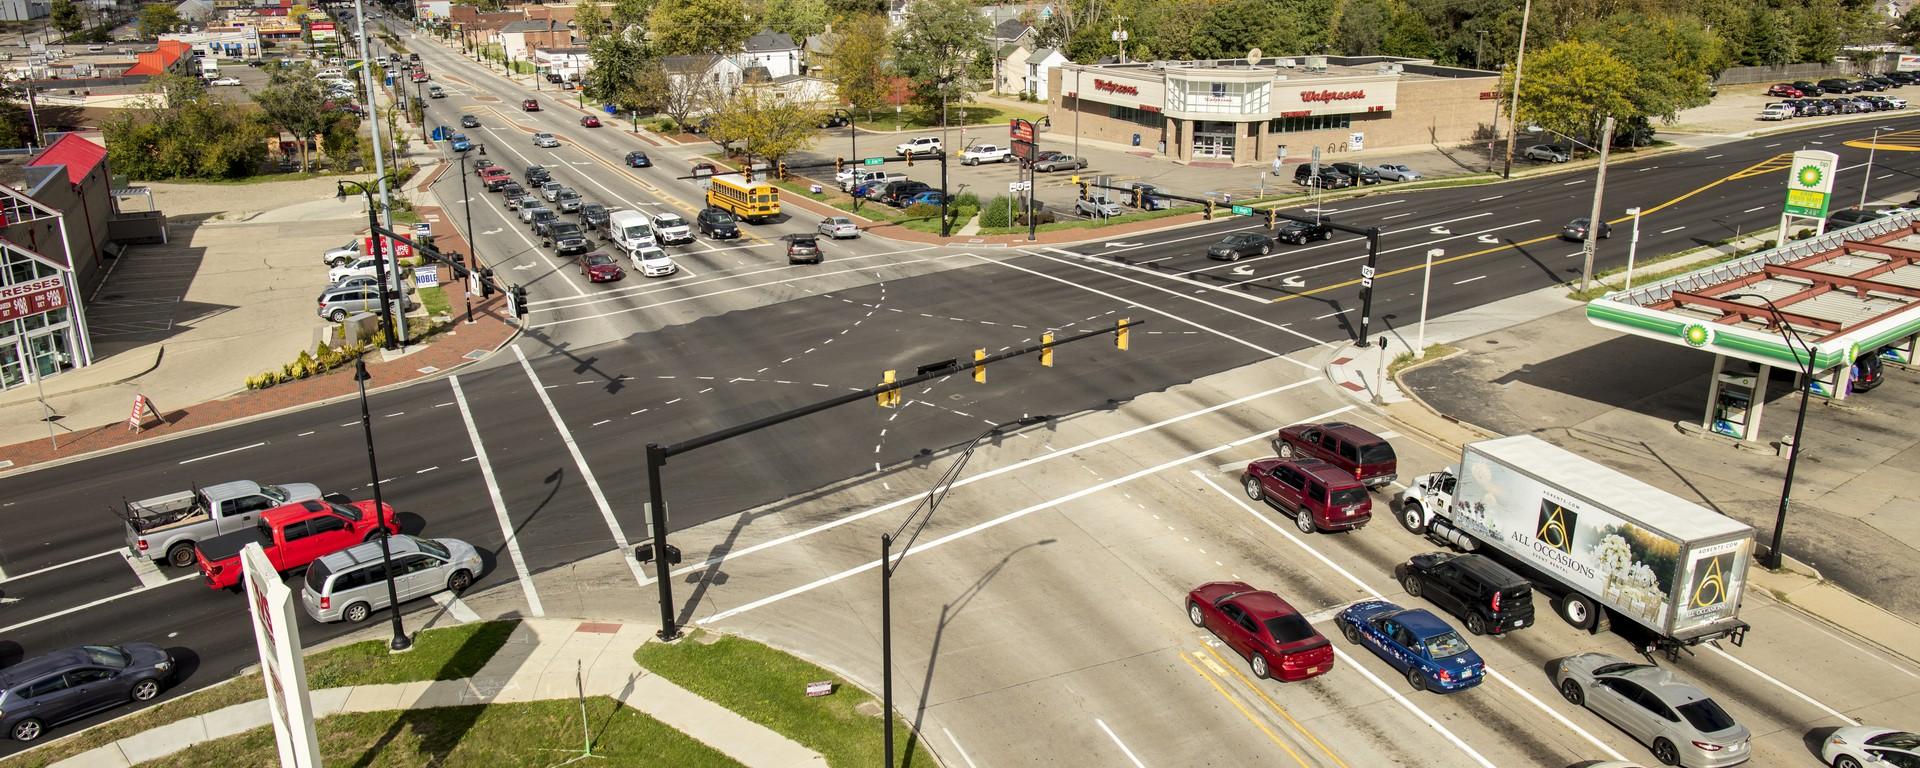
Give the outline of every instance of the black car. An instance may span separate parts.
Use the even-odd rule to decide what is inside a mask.
[[[1333,235],[1333,230],[1325,221],[1309,222],[1290,221],[1280,225],[1274,236],[1275,240],[1292,244],[1303,245],[1312,241],[1330,239]]]
[[[646,153],[642,151],[635,150],[626,154],[625,158],[625,162],[628,167],[651,167],[652,163]]]
[[[923,182],[913,181],[889,183],[876,198],[895,207],[904,207],[905,201],[909,200],[922,192],[931,191],[931,186]]]
[[[1791,84],[1804,95],[1810,97],[1823,95],[1826,91],[1824,88],[1810,81],[1796,81]]]
[[[1246,256],[1266,255],[1272,252],[1273,240],[1267,236],[1255,233],[1237,233],[1227,235],[1222,241],[1209,247],[1207,254],[1210,259],[1233,261]]]
[[[463,114],[460,119],[461,126],[465,128],[477,128],[481,126],[480,122],[475,116],[467,114]]]
[[[528,184],[537,186],[547,184],[551,179],[551,174],[547,169],[539,165],[531,165],[526,170],[525,174]]]
[[[1899,71],[1895,71],[1881,76],[1885,78],[1889,79],[1903,86],[1914,83],[1916,79],[1915,75],[1911,72]]]
[[[1422,597],[1463,620],[1469,632],[1476,635],[1502,634],[1534,624],[1531,582],[1483,555],[1435,552],[1418,555],[1395,567],[1396,578],[1409,595]]]
[[[789,237],[788,252],[789,264],[797,264],[806,263],[817,264],[823,261],[823,253],[815,236],[811,235],[795,235]]]
[[[42,737],[50,727],[129,702],[146,702],[155,699],[174,677],[175,661],[165,650],[151,643],[130,643],[119,646],[78,646],[57,651],[0,670],[0,726],[16,742],[32,742]]]
[[[571,222],[560,221],[551,225],[547,233],[558,255],[569,255],[583,253],[589,249],[591,243],[585,236],[580,226]]]
[[[1818,85],[1828,93],[1856,93],[1861,91],[1862,87],[1856,82],[1835,78],[1819,80]]]
[[[1561,238],[1568,241],[1579,242],[1586,240],[1589,221],[1588,217],[1581,217],[1572,220],[1562,228]],[[1609,223],[1602,221],[1596,234],[1598,238],[1603,239],[1611,238],[1611,227]]]
[[[819,128],[831,128],[849,125],[846,117],[837,113],[833,114],[824,115],[818,125]]]
[[[538,236],[545,237],[551,226],[558,221],[558,214],[550,209],[540,209],[535,211],[529,224],[530,230]]]
[[[1901,87],[1905,84],[1886,75],[1878,75],[1865,78],[1879,84],[1888,89]]]
[[[1371,185],[1381,183],[1382,179],[1377,170],[1359,163],[1347,162],[1336,162],[1327,166],[1338,172],[1365,185]]]
[[[727,239],[738,238],[740,234],[736,219],[732,213],[718,208],[706,207],[696,216],[696,227],[699,233],[714,239]]]
[[[1863,91],[1879,92],[1886,90],[1887,86],[1873,78],[1864,78],[1854,83]]]
[[[1314,175],[1312,166],[1308,163],[1297,167],[1294,180],[1298,185],[1331,189],[1352,186],[1353,182],[1352,177],[1335,170],[1330,166],[1320,166],[1318,177]]]
[[[584,203],[579,212],[580,223],[588,231],[604,230],[608,223],[610,213],[606,207],[599,203]]]

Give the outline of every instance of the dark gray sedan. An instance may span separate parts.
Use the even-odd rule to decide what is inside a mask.
[[[1564,240],[1579,242],[1586,240],[1589,223],[1589,218],[1584,217],[1571,220],[1563,229],[1561,236]],[[1597,238],[1602,239],[1610,238],[1611,233],[1611,225],[1603,221],[1595,234]]]
[[[64,649],[0,670],[0,725],[14,741],[33,742],[45,734],[48,728],[126,703],[153,701],[170,683],[176,666],[173,658],[163,649],[151,643],[130,643],[120,646],[80,646]]]
[[[1210,259],[1233,261],[1246,256],[1263,256],[1272,253],[1274,241],[1267,236],[1255,233],[1238,233],[1228,235],[1221,241],[1208,248],[1207,254]]]

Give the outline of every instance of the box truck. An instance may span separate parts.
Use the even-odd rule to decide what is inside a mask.
[[[1415,478],[1403,496],[1399,518],[1406,529],[1457,549],[1485,553],[1518,570],[1555,598],[1557,612],[1576,628],[1603,632],[1612,620],[1624,619],[1646,627],[1659,638],[1652,644],[1672,655],[1681,647],[1724,637],[1739,646],[1749,625],[1737,618],[1753,548],[1753,528],[1532,436],[1523,435],[1467,444],[1458,466]]]

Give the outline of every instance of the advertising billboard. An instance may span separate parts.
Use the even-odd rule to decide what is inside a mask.
[[[1789,170],[1787,197],[1784,209],[1786,214],[1816,218],[1826,218],[1830,205],[1834,173],[1837,166],[1837,155],[1832,152],[1816,150],[1802,150],[1794,153]]]

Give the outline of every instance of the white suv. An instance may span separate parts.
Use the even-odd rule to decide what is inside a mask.
[[[896,146],[896,154],[901,157],[912,155],[937,155],[942,154],[943,150],[940,138],[936,137],[918,137]]]
[[[356,238],[345,245],[324,252],[322,259],[324,264],[330,267],[337,267],[358,260],[362,255],[365,238]]]

